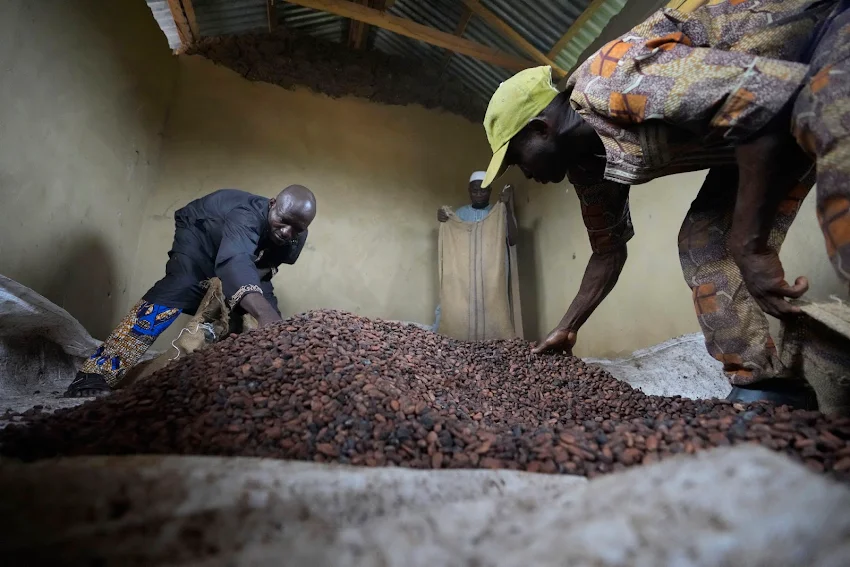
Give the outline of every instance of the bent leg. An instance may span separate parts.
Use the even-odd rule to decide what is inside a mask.
[[[106,392],[118,385],[125,372],[137,363],[161,333],[165,331],[181,313],[181,309],[158,305],[140,299],[92,356],[87,359],[66,393],[65,397],[84,397],[101,392]]]
[[[166,266],[166,276],[156,283],[131,309],[98,349],[85,362],[66,392],[64,397],[88,397],[106,393],[119,384],[126,372],[136,364],[155,341],[177,318],[182,312],[194,313],[205,293],[201,283],[204,276],[189,258],[181,254],[173,253]]]
[[[723,364],[723,370],[732,385],[747,385],[762,380],[784,375],[785,371],[770,333],[767,318],[752,298],[743,282],[742,276],[729,251],[729,238],[738,182],[737,166],[711,169],[685,218],[678,237],[680,261],[685,279],[692,291],[694,304],[698,320],[705,338],[708,352]],[[810,171],[782,202],[769,239],[769,246],[778,251],[804,199],[812,185],[813,177]]]

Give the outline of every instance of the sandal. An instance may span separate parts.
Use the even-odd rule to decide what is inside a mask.
[[[805,382],[801,380],[775,378],[760,381],[748,386],[735,386],[725,400],[733,402],[750,403],[764,401],[779,405],[788,405],[795,409],[818,410],[818,403],[814,390]]]
[[[97,397],[109,394],[111,392],[111,388],[102,375],[93,373],[87,373],[79,371],[74,380],[63,395],[66,398],[76,398]]]

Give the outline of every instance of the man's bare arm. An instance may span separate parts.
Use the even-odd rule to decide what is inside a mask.
[[[248,313],[256,319],[259,326],[262,327],[276,322],[281,320],[280,316],[268,300],[260,293],[249,293],[242,298],[239,304]]]
[[[786,298],[799,298],[809,289],[806,277],[798,277],[793,286],[788,284],[778,253],[768,245],[768,240],[776,219],[779,206],[813,165],[800,149],[783,124],[775,124],[770,131],[756,139],[737,148],[736,155],[739,168],[739,184],[730,236],[730,251],[741,272],[747,289],[764,312],[778,318],[795,315],[800,312],[799,308],[787,302]]]
[[[577,338],[577,332],[615,286],[627,259],[627,245],[623,245],[605,254],[593,253],[589,261],[578,292],[567,312],[563,317],[557,327],[539,344],[533,349],[533,353],[539,353],[549,350],[563,350],[570,354]]]

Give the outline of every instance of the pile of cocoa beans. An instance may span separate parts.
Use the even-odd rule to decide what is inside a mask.
[[[793,411],[784,406],[732,404],[724,400],[696,400],[646,395],[602,370],[566,355],[532,355],[529,344],[520,340],[471,343],[454,340],[405,324],[372,320],[338,311],[314,311],[228,339],[174,362],[157,373],[107,397],[49,415],[34,413],[0,431],[0,455],[27,460],[76,455],[150,453],[273,457],[368,466],[399,466],[421,468],[500,468],[593,476],[717,446],[751,442],[791,455],[813,469],[850,481],[850,419],[830,419],[817,412]]]

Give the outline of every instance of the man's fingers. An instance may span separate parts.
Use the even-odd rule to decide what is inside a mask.
[[[532,352],[534,354],[539,354],[549,350],[562,350],[570,354],[572,346],[569,340],[570,336],[570,332],[559,329],[549,334],[546,339],[533,347]]]
[[[809,288],[809,283],[806,277],[801,276],[796,279],[794,286],[788,286],[784,288],[782,293],[785,297],[798,298],[805,294]]]
[[[787,317],[799,314],[801,312],[800,308],[789,303],[784,298],[773,295],[769,295],[763,298],[761,306],[764,311],[768,314],[779,319],[787,318]]]
[[[539,354],[551,349],[557,346],[559,342],[556,337],[550,336],[543,341],[537,344],[531,351],[535,354]]]

